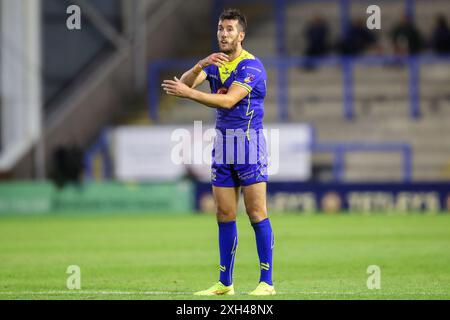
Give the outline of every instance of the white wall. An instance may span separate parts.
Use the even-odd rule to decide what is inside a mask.
[[[0,153],[0,171],[9,171],[19,158],[23,156],[38,138],[41,132],[41,60],[40,39],[41,35],[40,0],[1,0],[1,29],[0,43],[1,57],[1,100],[2,107],[1,111],[2,149]]]

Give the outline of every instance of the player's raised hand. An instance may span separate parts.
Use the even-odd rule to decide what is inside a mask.
[[[225,53],[219,52],[218,53],[214,53],[210,55],[204,59],[202,59],[199,63],[203,68],[213,64],[219,67],[223,65],[227,62],[229,62],[229,57]]]
[[[174,77],[174,80],[164,80],[162,84],[160,85],[162,86],[164,91],[169,95],[171,95],[181,97],[188,97],[189,93],[191,89],[187,85],[182,82],[176,77]]]

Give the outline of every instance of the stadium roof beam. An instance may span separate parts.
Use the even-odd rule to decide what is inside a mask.
[[[128,39],[127,39],[110,24],[99,11],[86,1],[84,0],[74,0],[74,4],[75,3],[80,6],[87,17],[100,32],[118,49],[127,49],[130,47],[130,43]]]

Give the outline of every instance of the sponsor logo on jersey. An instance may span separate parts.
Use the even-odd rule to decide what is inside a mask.
[[[248,73],[247,72],[247,76],[244,80],[245,83],[248,83],[254,81],[256,77],[255,75]]]

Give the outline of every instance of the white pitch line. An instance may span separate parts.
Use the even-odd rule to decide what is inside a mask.
[[[179,292],[157,291],[138,291],[134,292],[130,291],[92,291],[74,290],[69,291],[33,291],[11,292],[0,292],[0,295],[76,295],[74,294],[83,295],[127,295],[192,295],[192,292]]]
[[[403,295],[414,295],[433,296],[437,295],[444,296],[450,296],[450,293],[446,293],[438,292],[435,293],[431,292],[287,292],[279,293],[277,290],[277,294],[285,294],[290,295],[288,294],[299,295],[354,295],[359,296],[357,295],[365,296],[378,295],[382,296]]]
[[[10,295],[140,295],[144,296],[161,295],[193,295],[193,292],[181,292],[159,291],[96,291],[74,290],[69,291],[32,291],[10,292],[0,292],[0,294],[5,296]],[[384,296],[407,295],[432,296],[450,296],[450,292],[442,293],[444,292],[326,292],[314,291],[310,292],[304,291],[302,292],[277,292],[278,295],[329,295],[344,296],[348,295],[357,296]],[[237,294],[245,295],[248,292],[237,292]]]

